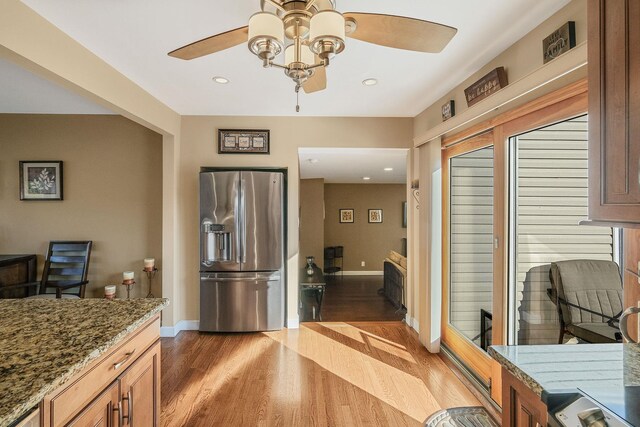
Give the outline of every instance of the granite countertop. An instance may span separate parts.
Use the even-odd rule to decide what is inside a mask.
[[[537,345],[515,346],[491,346],[488,353],[513,375],[522,381],[540,397],[543,391],[556,391],[580,388],[612,388],[640,385],[640,344],[580,344],[576,345]]]
[[[24,300],[0,300],[0,426],[8,426],[38,404],[47,394],[51,393],[92,362],[168,305],[168,299],[105,300],[101,299],[40,299]]]

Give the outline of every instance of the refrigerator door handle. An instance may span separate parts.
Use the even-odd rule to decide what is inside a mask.
[[[240,174],[239,199],[239,222],[240,244],[240,263],[246,262],[246,218],[245,220],[246,212],[245,193],[244,189],[245,183],[242,177],[242,174]]]

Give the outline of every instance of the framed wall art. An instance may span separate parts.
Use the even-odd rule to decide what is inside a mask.
[[[340,223],[354,223],[354,209],[340,209],[339,212],[339,217]]]
[[[269,139],[270,135],[270,130],[240,130],[218,129],[218,154],[270,154],[270,143]]]
[[[63,200],[63,161],[19,161],[20,200]]]
[[[368,222],[371,223],[382,223],[383,221],[383,210],[381,209],[369,209],[368,212]]]

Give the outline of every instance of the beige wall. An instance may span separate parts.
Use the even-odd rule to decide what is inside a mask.
[[[300,255],[299,264],[302,268],[306,263],[306,256],[314,256],[317,265],[322,269],[324,262],[324,252],[323,254],[324,240],[324,179],[306,179],[300,180]]]
[[[324,230],[324,246],[344,246],[344,271],[383,271],[383,262],[391,249],[401,254],[401,239],[406,238],[407,229],[402,227],[403,210],[401,205],[406,199],[406,185],[390,184],[325,184],[325,202],[326,214]],[[341,208],[354,208],[354,223],[339,223],[339,212]],[[383,209],[383,223],[368,223],[368,209]],[[366,266],[360,265],[363,260]]]
[[[121,116],[34,115],[0,114],[0,236],[0,253],[37,253],[41,266],[50,240],[94,240],[94,245],[91,258],[87,296],[101,296],[103,285],[121,283],[122,271],[134,270],[139,284],[143,258],[150,256],[155,258],[162,270],[162,136]],[[64,169],[64,201],[19,201],[19,160],[62,160]],[[154,293],[159,296],[162,290],[161,273],[154,282]],[[136,296],[144,296],[147,292],[138,285],[132,293]],[[119,295],[123,295],[124,289],[118,289]]]
[[[179,320],[199,320],[198,231],[198,174],[200,166],[251,167],[283,167],[288,169],[288,288],[287,308],[289,321],[297,323],[297,298],[299,258],[299,240],[298,220],[299,200],[299,180],[298,147],[408,148],[411,144],[412,134],[412,118],[349,118],[261,117],[185,116],[182,122],[179,187],[179,201],[180,233],[185,246],[179,250],[184,256],[181,266],[180,291],[184,299],[183,310],[179,314]],[[218,155],[216,147],[217,129],[252,129],[271,129],[271,155]]]
[[[569,20],[576,21],[576,45],[586,43],[587,33],[586,0],[574,0],[511,46],[461,83],[440,99],[417,116],[414,122],[414,137],[418,138],[422,134],[428,130],[442,123],[441,106],[450,100],[455,100],[456,115],[461,115],[468,109],[464,93],[465,89],[487,73],[499,66],[503,66],[507,73],[510,85],[530,78],[532,73],[537,72],[544,74],[552,67],[543,67],[542,40]],[[572,74],[532,92],[505,107],[494,109],[489,113],[483,116],[478,120],[486,120],[516,106],[575,81],[580,78],[586,76],[586,67],[577,72]],[[458,131],[473,123],[470,123],[456,130]],[[553,61],[547,65],[553,65]],[[525,88],[529,90],[535,88]]]

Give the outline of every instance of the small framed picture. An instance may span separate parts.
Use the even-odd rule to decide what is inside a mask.
[[[270,154],[269,142],[270,130],[254,130],[232,129],[218,129],[218,154]]]
[[[381,209],[369,209],[368,212],[368,222],[371,223],[382,223],[383,221],[383,210]]]
[[[63,161],[19,161],[20,187],[20,200],[63,200]]]
[[[339,211],[339,215],[340,223],[354,223],[354,209],[340,209]]]

